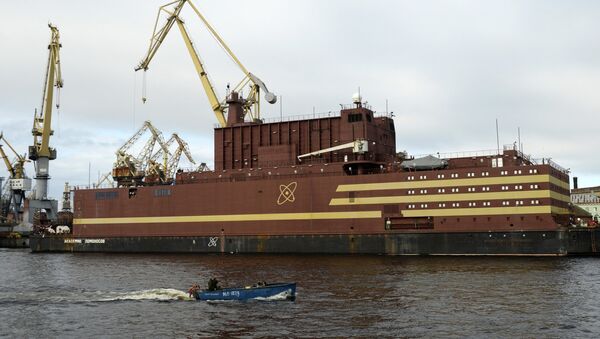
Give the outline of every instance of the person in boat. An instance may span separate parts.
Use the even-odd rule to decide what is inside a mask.
[[[199,285],[195,283],[195,284],[192,285],[188,291],[189,296],[190,298],[195,297],[196,293],[201,290]]]
[[[219,285],[219,281],[215,278],[210,278],[208,282],[208,291],[213,291],[220,290],[221,288]]]

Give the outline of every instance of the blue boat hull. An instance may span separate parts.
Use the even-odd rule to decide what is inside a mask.
[[[214,300],[248,300],[252,299],[263,300],[295,300],[296,288],[296,283],[276,283],[274,284],[267,284],[266,286],[254,287],[227,288],[214,291],[207,291],[207,290],[196,293],[196,299],[199,300],[209,301]]]

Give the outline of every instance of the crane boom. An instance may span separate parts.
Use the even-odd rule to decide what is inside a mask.
[[[148,129],[151,133],[151,138],[149,139],[140,153],[135,159],[136,163],[141,164],[141,170],[145,171],[148,165],[148,162],[151,158],[154,147],[156,143],[158,143],[163,152],[163,162],[166,167],[167,160],[169,153],[168,149],[160,131],[153,126],[148,120],[147,123]]]
[[[152,154],[157,143],[163,155],[163,164],[166,168],[169,154],[168,147],[163,138],[162,133],[158,129],[154,127],[150,121],[145,121],[142,127],[128,140],[117,150],[116,154],[117,158],[113,167],[112,176],[119,186],[136,185],[141,184],[143,179],[150,167],[154,166]],[[137,155],[132,154],[132,147],[147,131],[151,135]]]
[[[232,58],[235,62],[240,68],[245,75],[249,74],[248,70],[245,68],[241,62],[215,30],[212,26],[191,1],[187,1],[197,15],[205,25],[213,36],[218,42]]]
[[[22,203],[25,196],[25,191],[31,190],[31,179],[27,178],[25,174],[24,165],[28,160],[23,156],[17,153],[16,151],[4,136],[2,132],[0,132],[0,141],[5,143],[15,155],[16,159],[13,164],[9,161],[8,157],[4,151],[3,147],[0,143],[0,155],[3,159],[10,175],[7,185],[8,193],[10,197],[9,209],[14,214],[15,218],[20,220],[20,213],[22,209]]]
[[[204,89],[212,109],[219,123],[223,126],[227,124],[223,107],[219,101],[202,63],[200,58],[197,53],[186,29],[183,22],[178,19],[177,23],[186,46],[191,57]]]
[[[153,32],[150,41],[150,45],[146,54],[144,58],[134,70],[137,71],[142,69],[147,70],[151,61],[169,32],[173,25],[176,19],[184,4],[184,1],[177,0],[162,6],[159,9],[155,23]],[[169,16],[165,24],[161,29],[157,30],[159,18],[162,11],[163,11],[169,14]],[[172,12],[167,11],[166,8],[174,3],[178,3]]]
[[[14,165],[11,164],[3,150],[1,150],[1,144],[0,149],[3,158],[8,169],[11,174],[11,179],[21,179],[25,178],[25,174],[24,165],[28,160],[23,156],[18,153],[12,146],[4,136],[2,132],[0,132],[0,141],[4,141],[4,142],[10,149],[16,157],[16,164]]]
[[[191,163],[195,165],[196,163],[193,159],[193,158],[189,150],[189,147],[187,143],[178,136],[179,135],[174,133],[173,136],[175,138],[179,145],[179,149],[181,149],[186,156],[186,157]]]
[[[187,143],[183,140],[174,132],[170,140],[174,140],[178,146],[173,155],[169,161],[169,165],[168,169],[167,174],[169,178],[174,178],[175,176],[182,153],[185,154],[186,158],[194,165],[196,164],[192,157]]]
[[[1,143],[0,146],[0,155],[4,161],[4,162],[11,177],[13,177],[16,175],[14,167],[12,165],[3,149]]]
[[[202,62],[197,52],[194,47],[183,21],[179,18],[179,14],[187,0],[177,0],[169,3],[160,7],[158,12],[150,45],[145,57],[135,69],[135,71],[142,70],[147,71],[149,65],[157,51],[175,23],[177,24],[186,46],[191,57],[202,84],[205,92],[209,100],[210,105],[220,124],[226,125],[225,113],[205,70]],[[169,16],[166,22],[161,28],[157,30],[161,12],[166,12]],[[167,7],[177,3],[172,11],[167,10]]]
[[[273,93],[269,92],[265,84],[257,77],[249,72],[192,2],[188,0],[176,0],[160,7],[158,13],[149,47],[145,57],[135,69],[147,71],[149,64],[174,24],[177,24],[200,79],[212,109],[220,125],[224,127],[235,123],[242,122],[245,116],[249,114],[255,120],[260,119],[260,89],[264,90],[266,101],[272,104],[278,100]],[[188,3],[212,35],[245,75],[244,79],[236,86],[231,96],[220,101],[209,79],[203,64],[196,50],[183,21],[179,16],[184,4]],[[246,85],[250,86],[248,97],[244,99],[238,99],[237,92],[241,91]],[[158,30],[158,22],[162,11],[168,13],[167,22]],[[238,107],[230,110],[231,105],[235,105]],[[166,9],[175,4],[172,10]]]
[[[36,161],[38,157],[47,157],[53,159],[55,158],[55,151],[49,147],[50,136],[54,133],[51,129],[52,108],[54,97],[54,86],[58,89],[63,87],[63,82],[61,72],[59,52],[61,45],[59,40],[60,38],[59,32],[57,27],[49,24],[51,31],[51,40],[48,46],[49,51],[46,80],[44,84],[44,94],[39,116],[34,116],[34,124],[32,133],[34,137],[34,152],[29,157]]]
[[[151,125],[151,121],[145,121],[144,123],[133,136],[118,149],[116,153],[118,155],[121,153],[126,153],[145,132]]]

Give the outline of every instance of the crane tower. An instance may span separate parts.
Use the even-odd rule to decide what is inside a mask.
[[[63,81],[61,75],[59,52],[61,45],[59,39],[59,32],[56,26],[49,24],[51,31],[51,40],[48,46],[49,53],[46,74],[42,104],[39,115],[35,112],[32,132],[34,139],[34,144],[29,147],[29,159],[35,161],[36,177],[36,189],[34,199],[39,200],[43,200],[47,199],[47,188],[49,177],[49,161],[56,159],[56,150],[49,145],[50,137],[53,133],[51,128],[52,108],[54,97],[54,87],[56,87],[58,92],[63,85]]]

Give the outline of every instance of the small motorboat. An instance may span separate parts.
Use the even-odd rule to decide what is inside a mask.
[[[209,301],[226,300],[265,300],[269,301],[284,300],[294,301],[296,293],[296,283],[259,283],[249,286],[242,287],[224,288],[219,287],[216,279],[209,280],[209,288],[205,290],[201,290],[197,285],[192,286],[189,291],[190,295],[197,300]]]

